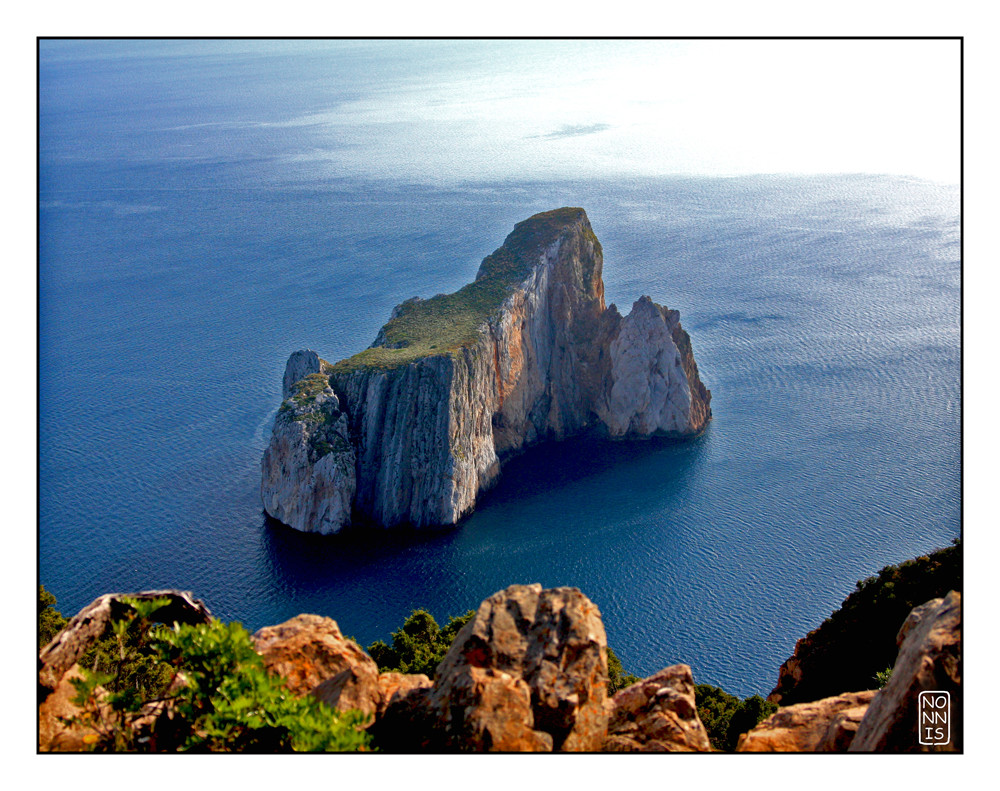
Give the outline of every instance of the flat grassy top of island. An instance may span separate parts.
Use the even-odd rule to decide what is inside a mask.
[[[332,374],[347,373],[363,368],[391,369],[434,354],[452,354],[478,341],[478,328],[496,312],[514,287],[528,276],[540,250],[555,239],[566,227],[585,214],[581,208],[563,208],[535,215],[516,225],[502,247],[482,261],[476,280],[456,292],[403,304],[399,309],[399,314],[383,327],[385,345],[367,349],[332,366]]]

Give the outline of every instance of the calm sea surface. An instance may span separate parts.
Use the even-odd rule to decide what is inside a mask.
[[[696,679],[742,695],[769,692],[796,640],[821,622],[862,579],[884,566],[944,545],[960,533],[959,225],[957,188],[909,179],[873,176],[689,178],[490,179],[420,186],[412,179],[348,168],[336,152],[359,157],[357,140],[317,119],[405,72],[406,62],[374,61],[364,46],[332,62],[328,53],[155,54],[126,42],[96,58],[85,46],[64,42],[41,49],[39,577],[69,614],[104,592],[170,587],[193,590],[219,617],[259,628],[307,611],[330,616],[363,644],[388,637],[414,607],[426,607],[442,621],[512,583],[578,586],[602,609],[610,643],[630,671],[644,676],[676,661],[691,664]],[[311,536],[266,524],[259,500],[259,462],[279,400],[284,361],[292,350],[312,347],[333,361],[369,345],[396,302],[460,288],[519,219],[563,205],[583,205],[604,248],[607,297],[625,312],[642,293],[681,311],[716,415],[707,433],[691,442],[598,443],[580,440],[544,446],[508,463],[501,483],[469,519],[451,530]],[[433,61],[442,74],[456,64]]]

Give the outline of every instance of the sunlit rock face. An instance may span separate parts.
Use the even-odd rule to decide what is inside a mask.
[[[474,508],[478,495],[497,481],[501,459],[533,444],[597,429],[613,437],[690,436],[702,431],[711,417],[710,392],[701,384],[688,335],[680,326],[679,315],[642,296],[626,317],[604,303],[602,249],[583,209],[567,208],[539,214],[515,226],[502,247],[485,259],[475,281],[454,294],[400,303],[370,349],[331,366],[309,350],[294,353],[286,366],[284,415],[279,412],[263,464],[262,497],[267,514],[298,529],[332,533],[354,521],[386,526],[454,524]],[[333,442],[337,455],[315,453],[314,424],[348,443]],[[325,377],[331,390],[294,401],[302,380]]]

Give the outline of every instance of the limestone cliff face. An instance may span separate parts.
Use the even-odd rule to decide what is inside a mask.
[[[478,494],[496,482],[502,458],[535,443],[596,428],[616,437],[663,435],[688,436],[701,432],[710,418],[710,392],[701,384],[688,337],[680,325],[678,314],[641,297],[627,317],[604,305],[602,250],[583,209],[559,209],[520,222],[499,249],[483,261],[475,282],[453,294],[399,304],[371,348],[332,366],[311,351],[295,352],[286,366],[285,396],[263,464],[262,496],[267,513],[300,530],[334,532],[353,519],[383,525],[411,524],[419,526],[455,523],[473,509]],[[292,391],[311,380],[330,387],[295,397]],[[326,439],[317,452],[316,430]],[[347,444],[330,441],[331,432]],[[354,476],[348,473],[353,454]]]
[[[335,533],[350,521],[352,505],[356,488],[356,460],[347,425],[347,419],[325,375],[317,371],[308,375],[296,384],[280,408],[273,427],[271,439],[262,459],[261,497],[267,513],[287,525],[306,532]],[[301,352],[293,356],[285,370],[301,363]],[[322,364],[316,357],[316,367]]]

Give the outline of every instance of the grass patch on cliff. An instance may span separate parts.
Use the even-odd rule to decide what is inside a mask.
[[[392,369],[430,355],[441,354],[457,354],[461,349],[472,345],[478,340],[480,327],[497,312],[514,287],[528,276],[541,250],[559,236],[567,226],[584,215],[581,208],[564,208],[538,214],[516,225],[502,247],[483,260],[475,281],[451,294],[442,294],[429,299],[404,303],[398,307],[398,314],[383,327],[384,345],[367,349],[332,366],[332,373],[347,373],[362,369]]]

